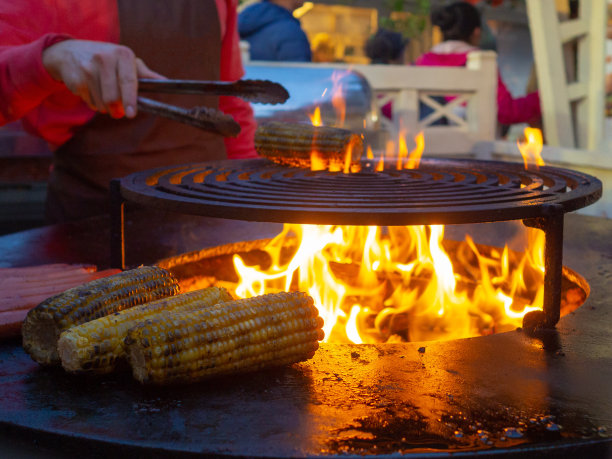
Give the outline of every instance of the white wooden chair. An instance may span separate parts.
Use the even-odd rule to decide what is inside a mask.
[[[543,125],[547,144],[552,146],[582,149],[593,151],[612,152],[612,138],[606,138],[604,112],[605,48],[606,12],[607,0],[580,0],[579,5],[578,18],[561,21],[555,0],[527,0],[527,8],[543,115]],[[575,46],[575,52],[567,52],[570,46]]]

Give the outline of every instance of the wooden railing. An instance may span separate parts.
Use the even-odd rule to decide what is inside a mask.
[[[466,67],[428,67],[385,65],[352,66],[352,69],[363,74],[372,86],[376,104],[380,112],[386,104],[391,103],[392,116],[389,120],[379,112],[380,126],[394,134],[401,130],[412,136],[423,131],[428,152],[434,154],[458,154],[471,152],[475,142],[495,139],[497,127],[497,74],[496,53],[489,51],[469,53]],[[442,125],[438,124],[440,120],[445,120],[447,124]]]
[[[260,66],[300,68],[322,66],[335,70],[350,70],[361,74],[370,85],[373,95],[373,113],[367,121],[368,126],[386,131],[393,141],[401,131],[408,138],[423,132],[428,153],[461,155],[471,152],[476,142],[495,140],[497,127],[497,73],[496,54],[491,51],[470,52],[466,67],[425,67],[406,65],[364,65],[288,63],[252,61],[251,64]],[[387,119],[381,111],[389,102],[392,108],[392,117]],[[440,125],[439,120],[446,120],[447,124]]]

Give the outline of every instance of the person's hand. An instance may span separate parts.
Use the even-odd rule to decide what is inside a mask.
[[[137,98],[138,78],[164,78],[163,76],[149,69],[142,60],[136,57],[131,49],[124,46],[110,43],[70,39],[55,44],[44,50],[42,58],[44,67],[55,80],[62,81],[72,93],[80,97],[94,110],[109,114],[115,118],[127,117],[132,119],[137,113]]]

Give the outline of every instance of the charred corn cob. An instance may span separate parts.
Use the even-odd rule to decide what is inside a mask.
[[[362,137],[347,130],[339,128],[304,124],[295,124],[276,122],[267,122],[258,126],[255,136],[255,148],[260,155],[280,164],[294,167],[339,170],[358,162],[363,152],[363,141]],[[315,168],[315,161],[320,163]]]
[[[62,333],[58,342],[58,351],[62,365],[68,372],[78,372],[107,373],[113,371],[117,364],[125,358],[124,341],[128,330],[148,318],[152,318],[156,314],[163,311],[190,311],[233,299],[226,288],[210,287],[204,289],[165,298],[140,305],[70,328]]]
[[[290,364],[311,358],[318,347],[318,341],[324,338],[323,321],[314,305],[311,297],[301,292],[288,293],[284,292],[222,303],[193,312],[164,312],[129,330],[125,341],[129,360],[134,377],[142,383],[165,384],[176,382],[193,382],[217,375],[251,371],[262,368]]]
[[[145,266],[89,282],[67,290],[42,302],[28,313],[22,327],[23,347],[37,363],[48,365],[60,363],[57,347],[57,342],[62,331],[74,326],[147,302],[177,294],[179,290],[179,283],[167,270],[153,266]]]

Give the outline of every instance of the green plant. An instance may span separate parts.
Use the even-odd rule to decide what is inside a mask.
[[[384,16],[380,18],[380,26],[400,33],[407,38],[416,38],[420,36],[426,28],[427,22],[431,7],[430,0],[418,0],[412,1],[410,7],[407,7],[405,0],[385,0],[386,6],[392,13],[388,16]]]

